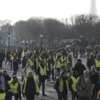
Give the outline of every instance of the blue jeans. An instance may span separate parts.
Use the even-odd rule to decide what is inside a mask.
[[[18,70],[14,70],[13,76],[14,75],[16,75]]]
[[[65,94],[64,94],[59,95],[58,93],[58,100],[68,100],[67,93]]]

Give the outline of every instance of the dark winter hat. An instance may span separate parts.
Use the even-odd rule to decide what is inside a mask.
[[[79,62],[83,60],[79,59],[77,61]]]

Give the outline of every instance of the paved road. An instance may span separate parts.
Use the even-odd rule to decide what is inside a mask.
[[[40,95],[37,97],[35,97],[35,100],[59,100],[57,98],[57,94],[55,90],[53,88],[53,84],[55,83],[50,83],[49,85],[46,81],[46,88],[45,86],[46,93],[48,96],[47,97],[43,97],[41,94],[41,87],[40,90]],[[7,62],[6,66],[4,62],[3,63],[3,67],[4,68],[0,69],[0,71],[3,70],[7,70],[8,74],[11,76],[12,76],[13,70],[9,68],[11,67],[9,66]],[[18,78],[21,84],[22,87],[23,82],[21,80],[21,66],[20,64],[19,69],[17,75]],[[82,58],[82,61],[85,66],[86,64],[86,59],[84,58]],[[68,100],[71,100],[71,94],[68,94]],[[24,100],[26,99],[22,97],[22,100]],[[13,100],[15,100],[14,98]]]

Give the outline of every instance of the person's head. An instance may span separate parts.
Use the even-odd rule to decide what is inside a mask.
[[[91,55],[90,54],[89,59],[92,59],[94,57]]]
[[[2,87],[2,81],[0,79],[0,90]]]
[[[94,65],[91,67],[91,71],[94,72],[95,72],[96,69]]]
[[[78,74],[78,72],[74,70],[73,71],[73,76],[77,76]]]
[[[12,76],[12,80],[11,78],[12,83],[14,83],[18,82],[18,79],[16,75]]]
[[[85,78],[88,78],[89,76],[89,71],[88,70],[84,70],[84,74]]]
[[[71,67],[71,62],[69,62],[71,61],[67,62],[67,66],[70,67]]]
[[[82,60],[80,59],[77,60],[78,64],[82,64]]]
[[[32,72],[30,71],[26,74],[28,74],[28,78],[31,78],[32,76]]]
[[[5,71],[2,71],[2,76],[6,76],[7,72],[8,71],[3,70]]]
[[[67,71],[65,70],[63,70],[61,74],[61,76],[66,77],[67,77]]]

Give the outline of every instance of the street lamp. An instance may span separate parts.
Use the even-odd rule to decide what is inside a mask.
[[[81,37],[81,44],[82,46],[82,41],[83,35],[79,36]]]
[[[41,51],[42,49],[42,36],[43,38],[42,32],[40,36],[41,38]]]
[[[8,49],[10,45],[10,33],[8,33]]]

